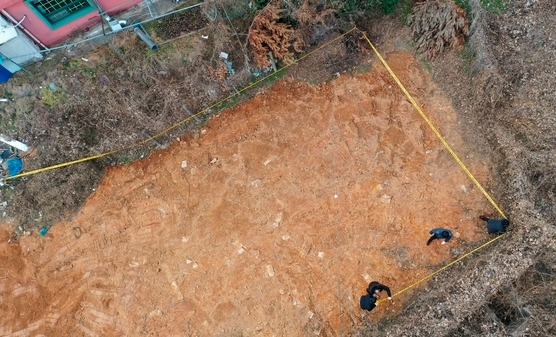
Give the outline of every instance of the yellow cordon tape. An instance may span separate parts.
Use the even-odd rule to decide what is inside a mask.
[[[453,265],[483,248],[489,245],[504,236],[506,234],[501,234],[482,245],[463,255],[432,273],[426,276],[412,284],[397,292],[392,295],[392,297],[395,297],[423,282]],[[379,304],[387,300],[386,298],[382,298],[375,303]]]
[[[463,170],[498,212],[505,218],[507,217],[482,186],[475,178],[451,148],[440,133],[424,113],[380,54],[368,38],[364,32],[353,26],[352,29],[310,52],[304,55],[294,62],[285,66],[270,74],[254,82],[238,91],[200,111],[158,133],[157,134],[137,143],[124,148],[103,153],[38,169],[30,171],[13,176],[4,178],[6,180],[24,177],[42,172],[64,167],[103,157],[135,147],[146,143],[168,132],[234,97],[253,87],[268,78],[297,63],[301,60],[309,56],[353,31],[357,30],[362,33],[364,37],[379,59],[415,108]],[[395,297],[421,283],[492,243],[504,236],[500,235],[493,239],[465,254],[439,269],[414,283],[395,293],[391,296]],[[377,305],[383,302],[387,299],[379,299]]]
[[[360,31],[379,59],[404,93],[408,99],[439,139],[463,170],[473,182],[502,217],[506,218],[505,214],[476,179],[463,163],[445,140],[441,134],[427,117],[422,110],[409,93],[395,74],[381,55],[368,38],[364,32]]]
[[[107,156],[119,152],[133,148],[137,146],[142,145],[160,136],[165,134],[183,124],[217,106],[255,86],[270,77],[286,69],[330,44],[345,36],[353,31],[358,30],[354,26],[352,29],[333,39],[323,45],[304,55],[297,60],[256,81],[236,92],[219,101],[216,102],[195,114],[188,117],[160,132],[148,138],[124,148],[103,153],[75,160],[25,172],[14,176],[4,178],[3,180],[9,180],[23,177],[47,171],[72,165]]]
[[[408,99],[439,139],[452,156],[472,181],[479,189],[496,210],[505,218],[507,218],[501,209],[467,168],[452,149],[440,133],[428,118],[403,85],[384,59],[368,38],[365,33],[359,30],[362,34],[381,62],[404,93]],[[469,256],[499,239],[504,236],[502,234],[456,259],[439,269],[397,292],[391,296],[395,297],[423,282]],[[377,301],[377,305],[387,300],[383,298]]]

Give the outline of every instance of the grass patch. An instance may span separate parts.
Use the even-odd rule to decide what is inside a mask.
[[[46,87],[41,90],[40,95],[40,99],[46,106],[51,107],[55,107],[61,104],[63,100],[63,95],[60,91],[55,91],[47,87]]]
[[[430,74],[431,72],[432,74],[432,68],[431,64],[428,60],[424,60],[422,61],[424,66]]]
[[[480,0],[481,7],[486,10],[497,13],[505,11],[507,7],[506,6],[508,2],[508,0]]]
[[[357,65],[353,68],[352,73],[352,75],[362,74],[369,73],[372,69],[372,65],[370,64],[360,64],[362,65]]]
[[[64,63],[63,64],[64,69],[76,69],[80,68],[81,62],[78,60],[76,59],[74,59]]]
[[[279,69],[275,72],[262,79],[255,79],[250,83],[254,83],[257,82],[258,85],[266,85],[271,84],[275,82],[286,74],[285,68],[280,68],[282,69]],[[261,81],[259,82],[256,81]]]
[[[160,24],[160,20],[154,20],[146,23],[142,24],[141,25],[146,32],[150,35],[156,34],[156,31],[160,29],[158,27]]]
[[[471,73],[472,67],[476,57],[476,51],[472,50],[467,44],[463,50],[462,49],[461,55],[463,62],[463,68],[467,73]]]
[[[16,129],[15,125],[18,119],[18,117],[16,113],[12,113],[8,115],[0,115],[0,125],[4,130],[9,131],[15,131]]]
[[[97,69],[94,67],[87,67],[82,69],[83,73],[90,77],[95,77],[97,73]]]
[[[95,67],[83,67],[84,63],[80,60],[76,59],[73,59],[63,64],[63,68],[66,70],[79,71],[81,71],[86,75],[90,77],[95,77],[98,71],[99,70]]]
[[[91,126],[86,128],[84,134],[82,138],[83,143],[88,147],[91,147],[97,145],[99,141],[99,137],[96,128]]]
[[[382,0],[382,9],[385,15],[386,14],[387,15],[392,13],[395,11],[399,4],[400,0]]]
[[[214,106],[212,109],[209,109],[202,114],[202,124],[205,124],[211,114],[221,112],[221,111],[235,106],[241,102],[243,98],[244,95],[240,93],[235,95],[228,98]]]
[[[400,18],[403,24],[407,25],[408,20],[407,20],[412,10],[412,4],[411,0],[401,0],[401,1],[399,5]]]

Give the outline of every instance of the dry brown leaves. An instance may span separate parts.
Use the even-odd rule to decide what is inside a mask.
[[[297,22],[297,27],[295,31],[295,36],[294,47],[296,51],[302,48],[312,32],[319,27],[326,27],[330,20],[334,20],[335,9],[327,7],[326,4],[323,6],[319,6],[321,2],[318,3],[311,0],[304,0],[299,8],[296,9],[291,15]]]
[[[220,61],[221,62],[218,62],[216,66],[210,66],[208,70],[208,75],[211,80],[215,81],[220,82],[225,80],[228,74],[228,69],[224,62]]]
[[[280,60],[288,64],[293,62],[293,52],[302,52],[305,42],[315,29],[322,27],[326,27],[328,21],[334,18],[335,10],[326,6],[321,6],[313,0],[303,0],[298,8],[289,3],[286,9],[281,8],[282,3],[279,1],[272,1],[262,10],[258,14],[254,19],[249,31],[249,41],[255,61],[259,67],[264,68],[270,66],[270,53],[272,58]],[[296,28],[294,29],[290,24],[285,22],[288,16],[296,21]]]
[[[430,0],[416,4],[408,18],[408,21],[417,44],[416,48],[417,52],[422,53],[426,59],[434,59],[448,47],[455,48],[463,46],[467,34],[469,29],[469,23],[466,15],[466,11],[450,0]]]
[[[294,29],[288,24],[280,21],[283,10],[279,6],[279,2],[274,1],[270,3],[262,10],[258,14],[255,18],[249,30],[249,44],[251,44],[254,60],[260,68],[265,68],[270,66],[269,52],[275,58],[287,63],[293,62],[293,54],[290,50],[291,42],[294,38]],[[294,43],[294,50],[299,51]]]

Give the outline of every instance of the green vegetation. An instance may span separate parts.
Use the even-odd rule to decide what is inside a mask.
[[[353,69],[353,75],[359,74],[363,74],[368,73],[372,70],[372,66],[369,64],[359,64],[361,65],[356,65]]]
[[[83,72],[86,75],[90,77],[95,77],[98,71],[99,70],[95,67],[83,67],[84,63],[84,62],[78,59],[73,59],[63,64],[64,69],[69,70],[79,70]]]
[[[431,64],[428,60],[423,60],[423,64],[425,68],[426,68],[429,73],[432,73],[432,69]]]
[[[468,73],[470,73],[476,56],[476,52],[471,49],[467,43],[461,53],[461,54],[463,61],[463,66],[464,70]]]
[[[0,124],[3,129],[7,131],[13,131],[16,129],[15,125],[18,119],[18,117],[16,113],[12,113],[8,116],[0,115]]]
[[[259,86],[260,85],[270,84],[276,81],[282,77],[286,75],[285,68],[281,68],[276,71],[277,72],[272,73],[261,79],[255,79],[251,82],[253,83],[258,82]]]
[[[168,58],[172,53],[173,55],[176,51],[175,45],[171,43],[165,43],[167,44],[159,45],[157,50],[153,50],[149,48],[144,48],[143,50],[143,54],[147,60],[160,60],[158,61]]]
[[[480,4],[483,9],[493,12],[501,12],[505,11],[510,0],[480,0]],[[454,0],[456,4],[466,10],[468,15],[468,18],[471,19],[470,14],[471,16],[471,6],[469,0]]]
[[[82,72],[91,77],[95,77],[97,73],[97,71],[96,67],[86,67],[81,69],[84,71]]]
[[[391,14],[397,9],[399,5],[406,6],[411,4],[411,0],[348,0],[346,1],[331,1],[332,5],[341,13],[352,13],[360,11],[371,11],[382,10],[384,14]]]
[[[155,37],[161,40],[169,40],[190,32],[196,31],[207,26],[209,20],[205,14],[201,11],[199,7],[189,9],[165,17],[158,20],[151,21],[143,25],[144,29],[150,34],[154,33]]]
[[[462,8],[465,9],[467,16],[468,20],[471,22],[473,19],[471,6],[469,2],[469,0],[455,0],[456,5],[457,5]]]
[[[76,59],[73,59],[69,61],[64,63],[63,66],[66,69],[75,69],[79,68],[81,63],[80,61]]]
[[[53,107],[57,106],[61,104],[63,99],[63,95],[60,91],[55,91],[47,87],[46,87],[41,90],[40,95],[40,99],[46,106]]]
[[[86,128],[83,137],[83,141],[86,146],[91,147],[97,145],[99,141],[99,137],[96,128],[91,126]]]
[[[240,103],[245,98],[250,97],[249,93],[246,96],[244,91],[240,93],[236,93],[232,95],[215,105],[210,109],[201,115],[203,119],[202,123],[203,125],[207,121],[211,114],[217,113],[228,108],[234,107]],[[267,85],[271,84],[286,75],[285,68],[282,68],[277,71],[265,77],[257,79],[258,78],[254,78],[248,86],[253,85],[257,88],[261,88]]]
[[[506,10],[506,5],[508,2],[508,0],[480,0],[481,7],[489,11],[496,12],[502,12]]]
[[[150,21],[141,25],[146,32],[150,35],[156,34],[157,29],[158,31],[158,27],[160,24],[160,20],[152,20],[154,21]]]
[[[410,14],[412,10],[412,4],[411,0],[401,0],[401,2],[399,6],[400,8],[400,16],[403,24],[407,25],[408,17]]]
[[[202,122],[202,124],[205,124],[208,120],[211,114],[220,112],[221,111],[235,106],[241,102],[243,98],[244,94],[243,96],[241,93],[236,93],[236,94],[224,100],[217,104],[211,109],[209,109],[201,114]]]
[[[385,14],[389,14],[393,13],[396,9],[399,3],[399,0],[382,0],[381,2],[382,8]]]
[[[255,0],[255,5],[256,3],[257,8],[261,9],[269,3],[269,0]]]

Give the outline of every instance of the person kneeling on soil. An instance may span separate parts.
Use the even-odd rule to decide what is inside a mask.
[[[361,297],[360,301],[360,305],[362,309],[370,311],[374,309],[377,305],[377,300],[381,291],[386,291],[388,295],[388,299],[391,300],[392,296],[390,289],[386,286],[379,283],[379,282],[374,281],[369,284],[367,291],[368,294]]]
[[[436,229],[432,229],[429,233],[431,235],[428,241],[427,242],[427,247],[433,241],[437,239],[444,239],[444,241],[440,244],[444,244],[449,241],[452,237],[453,236],[451,231],[447,229],[441,228],[434,228]]]
[[[372,281],[369,285],[367,289],[367,293],[375,297],[376,298],[378,298],[381,291],[386,291],[388,296],[389,301],[390,300],[392,299],[392,295],[390,289],[386,286],[376,281]]]
[[[487,218],[489,217],[483,216],[478,217],[482,220],[487,222],[487,227],[488,233],[493,234],[500,234],[506,232],[506,230],[509,225],[509,220],[505,219],[498,220]]]
[[[360,307],[365,310],[371,311],[375,308],[377,304],[376,303],[377,298],[374,296],[370,294],[365,294],[367,295],[361,296],[360,303]]]

